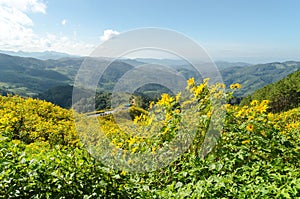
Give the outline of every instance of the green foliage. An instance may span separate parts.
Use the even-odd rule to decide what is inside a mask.
[[[65,86],[58,86],[50,89],[38,95],[37,98],[50,102],[63,108],[71,108],[73,102],[79,109],[84,110],[86,105],[92,104],[94,99],[95,101],[95,106],[96,110],[103,110],[110,109],[111,93],[105,92],[97,92],[94,98],[90,97],[91,98],[87,97],[93,95],[88,91],[76,88],[78,90],[75,92],[80,93],[80,95],[76,95],[77,99],[73,98],[72,100],[73,95],[73,91],[74,87],[72,86],[67,85]]]
[[[152,172],[140,173],[133,173],[115,170],[99,162],[90,155],[74,134],[74,129],[71,112],[43,101],[16,97],[0,97],[0,198],[196,198],[300,198],[300,141],[300,108],[294,109],[279,114],[267,113],[269,101],[253,101],[247,106],[236,106],[226,105],[226,118],[217,144],[205,158],[198,157],[197,152],[203,142],[201,140],[212,114],[211,110],[210,95],[221,96],[220,85],[213,87],[214,91],[209,93],[206,83],[197,85],[193,81],[189,81],[190,98],[184,98],[181,109],[196,101],[198,117],[191,117],[190,124],[195,123],[200,124],[196,138],[190,148],[181,156],[165,167]],[[155,136],[147,141],[164,138],[164,144],[168,144],[176,132],[176,128],[180,117],[184,116],[176,106],[176,99],[168,95],[164,95],[156,104],[160,107],[165,107],[165,116],[160,136]],[[112,141],[117,143],[123,140],[124,144],[118,146],[130,150],[144,140],[137,137],[130,145],[126,140],[125,134],[121,134],[112,121],[113,116],[107,116],[104,121],[100,119],[106,125],[102,127],[107,130]],[[151,114],[143,113],[134,120],[141,126],[150,119]],[[143,110],[133,108],[139,115]],[[236,84],[234,90],[240,86]],[[60,135],[65,135],[63,140]],[[138,153],[138,150],[130,152]]]
[[[127,194],[128,188],[134,186],[127,176],[123,176],[120,172],[109,169],[93,159],[84,149],[78,148],[67,148],[59,147],[51,148],[46,144],[42,143],[38,143],[27,145],[16,141],[8,142],[2,139],[0,142],[1,149],[0,154],[0,177],[0,198],[130,198],[136,195],[133,191],[131,196]]]
[[[64,86],[60,86],[52,88],[38,95],[37,98],[44,100],[45,100],[52,103],[64,108],[70,108],[72,104],[72,99],[73,87],[68,85]]]

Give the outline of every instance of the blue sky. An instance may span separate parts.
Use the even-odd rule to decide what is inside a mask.
[[[183,33],[203,46],[215,60],[258,62],[294,60],[300,60],[300,1],[252,0],[202,0],[195,1],[189,0],[184,1],[164,0],[117,0],[104,1],[98,0],[44,0],[0,0],[0,50],[11,50],[36,51],[53,50],[76,54],[87,55],[102,42],[114,35],[137,28],[148,27],[155,27],[171,29]]]

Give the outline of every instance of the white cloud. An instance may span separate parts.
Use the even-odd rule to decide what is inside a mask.
[[[66,25],[67,21],[68,20],[64,19],[61,21],[61,23],[63,26]]]
[[[39,13],[46,14],[46,5],[43,1],[39,0],[0,0],[0,50],[9,50],[16,51],[20,50],[25,51],[41,51],[50,50],[69,53],[71,54],[86,55],[90,54],[91,52],[96,46],[92,44],[88,44],[84,42],[76,40],[76,36],[67,37],[61,34],[57,35],[53,34],[39,35],[34,32],[34,23],[28,15],[28,13]],[[61,23],[64,25],[68,22],[64,19]]]
[[[106,29],[108,30],[104,30],[104,32],[102,36],[100,38],[101,41],[103,42],[108,40],[115,36],[121,34],[117,31],[112,30],[110,29]]]
[[[39,0],[0,0],[0,6],[3,7],[3,6],[6,7],[14,8],[24,12],[26,11],[40,13],[46,13],[46,4]]]
[[[69,37],[63,36],[59,36],[52,34],[47,34],[47,36],[38,40],[39,42],[39,46],[42,46],[43,49],[48,50],[56,51],[60,52],[64,52],[72,54],[81,55],[89,55],[92,51],[92,50],[96,48],[96,45],[92,44],[89,44]]]
[[[27,3],[23,3],[27,1],[10,1],[0,0],[0,30],[1,28],[0,35],[0,48],[16,47],[23,46],[31,39],[35,36],[31,27],[33,26],[33,22],[24,11],[29,9]]]
[[[37,0],[0,0],[0,48],[4,50],[25,50],[26,47],[32,46],[32,42],[38,38],[33,32],[32,28],[34,24],[33,22],[26,13],[29,12],[33,12],[46,13],[46,5],[41,2]]]

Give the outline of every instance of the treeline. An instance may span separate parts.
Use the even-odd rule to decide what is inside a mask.
[[[81,110],[81,112],[88,112],[94,110],[107,110],[113,108],[117,105],[121,105],[134,103],[138,107],[145,109],[149,107],[150,102],[152,101],[156,102],[160,97],[162,93],[166,93],[173,94],[168,89],[158,85],[153,84],[149,84],[138,89],[132,94],[125,93],[113,94],[107,91],[98,91],[95,96],[87,91],[79,90],[80,96],[78,93],[77,99],[73,102],[76,106],[76,110]],[[66,86],[60,86],[52,88],[38,95],[37,98],[50,102],[64,108],[70,109],[72,105],[73,87],[68,85]],[[112,97],[114,98],[113,101],[114,104],[112,104]]]
[[[50,89],[45,92],[38,95],[37,98],[50,102],[63,108],[67,108],[67,109],[71,108],[72,104],[73,88],[73,86],[68,85],[66,86],[61,86],[55,87]],[[88,91],[80,90],[79,89],[77,93],[81,93],[81,96],[75,96],[79,99],[74,99],[76,104],[76,105],[82,107],[79,109],[83,110],[88,109],[84,107],[87,106],[91,106],[89,105],[93,103],[93,100],[95,100],[95,108],[98,110],[109,109],[111,105],[110,106],[111,93],[105,92],[99,92],[96,94],[94,99],[87,96],[92,96]]]
[[[236,96],[230,100],[229,104],[234,104],[249,105],[252,100],[269,100],[270,102],[268,111],[273,112],[279,112],[288,110],[294,108],[299,107],[300,101],[300,69],[277,82],[268,85],[256,91],[252,94],[245,97]],[[120,101],[114,103],[123,104],[132,103],[132,99],[134,99],[135,105],[144,109],[148,109],[150,101],[157,101],[160,97],[162,93],[167,93],[171,95],[174,94],[169,90],[161,85],[149,84],[138,89],[132,94],[125,97],[120,95]],[[73,87],[68,85],[66,86],[60,86],[52,88],[43,93],[39,94],[37,98],[51,102],[64,108],[71,108],[72,102]],[[96,105],[92,108],[98,110],[106,110],[112,108],[111,99],[112,101],[112,93],[107,91],[100,91],[96,93],[95,98],[89,98],[85,96],[93,96],[82,90],[82,96],[77,100],[76,105],[80,107],[80,110],[88,111],[94,100]],[[3,90],[2,95],[6,95],[8,93]],[[114,96],[114,100],[116,100],[116,96]]]
[[[280,112],[288,110],[294,108],[299,107],[300,103],[300,70],[297,71],[289,75],[285,78],[275,83],[270,84],[254,92],[253,94],[246,97],[241,101],[241,105],[247,105],[253,100],[269,100],[270,102],[270,106],[269,111],[276,113],[276,112]]]
[[[4,89],[0,89],[0,95],[2,96],[6,96],[10,94],[10,95],[14,95],[14,93],[12,92],[10,92]]]

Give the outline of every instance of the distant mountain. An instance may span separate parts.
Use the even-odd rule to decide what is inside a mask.
[[[187,61],[183,60],[175,59],[159,59],[141,58],[133,59],[133,60],[142,63],[158,64],[163,65],[175,67],[191,66],[190,65]],[[250,66],[253,65],[248,63],[242,62],[229,62],[221,61],[217,61],[213,63],[221,70],[222,69],[233,67],[243,67]],[[210,66],[211,64],[212,63],[208,63],[200,62],[199,60],[198,64],[196,61],[197,66]]]
[[[144,64],[148,64],[147,63],[139,61],[135,59],[120,59],[119,61],[129,64],[135,67],[140,66]]]
[[[253,100],[260,100],[258,101],[265,100],[265,99],[270,101],[270,109],[272,112],[276,112],[285,111],[289,109],[295,108],[300,106],[300,70],[299,70],[295,72],[275,83],[270,84],[256,91],[252,94],[244,98],[241,103],[243,105],[247,105]]]
[[[267,85],[278,81],[284,78],[288,75],[300,69],[300,62],[290,61],[282,63],[278,62],[264,64],[260,64],[251,66],[243,67],[232,67],[221,70],[221,74],[224,82],[227,86],[233,83],[239,83],[243,86],[241,90],[237,91],[236,96],[246,96],[251,94],[255,91]]]
[[[84,59],[85,58],[62,58],[55,60],[41,60],[33,58],[14,56],[3,54],[0,53],[0,89],[4,91],[17,94],[24,96],[35,96],[52,88],[56,87],[62,90],[60,86],[73,85],[75,77]],[[126,72],[134,67],[131,65],[117,60],[110,65],[99,81],[99,89],[105,90],[113,88],[114,82]],[[95,63],[99,64],[108,62],[100,58],[91,58]]]
[[[44,61],[32,58],[28,58],[12,56],[4,54],[0,54],[0,88],[9,92],[15,93],[21,95],[29,96],[33,96],[40,92],[41,92],[55,86],[61,85],[65,85],[71,83],[71,80],[68,76],[61,73],[52,68],[50,63],[48,61]]]
[[[242,62],[230,62],[220,61],[216,61],[215,63],[217,67],[221,70],[226,68],[237,67],[245,67],[252,66],[253,64]]]
[[[174,59],[162,59],[146,58],[137,58],[133,60],[135,60],[135,61],[148,64],[157,64],[169,66],[176,66],[185,65],[189,64],[184,60]]]
[[[1,51],[0,49],[0,53],[9,55],[14,56],[25,57],[29,57],[43,60],[54,59],[58,59],[68,57],[80,57],[78,56],[72,55],[65,53],[58,52],[52,51],[36,52],[32,52],[16,51],[18,52],[12,51]]]
[[[85,59],[84,57],[66,57],[53,60],[54,59],[43,60],[32,58],[6,55],[0,53],[0,87],[3,91],[17,94],[25,96],[35,96],[48,90],[55,87],[62,86],[73,85],[75,77],[81,65]],[[275,82],[300,69],[300,62],[291,61],[281,63],[277,62],[264,64],[252,65],[241,62],[232,63],[226,62],[216,62],[224,81],[228,85],[234,83],[238,83],[242,84],[243,88],[237,92],[237,96],[246,96],[263,87],[271,83]],[[181,62],[176,63],[176,60],[139,59],[138,59],[117,59],[107,69],[99,81],[99,90],[103,91],[112,90],[117,80],[127,72],[135,67],[145,63],[147,61],[148,63],[175,64],[171,65],[177,72],[181,74],[187,79],[191,77],[201,78],[196,72],[194,68],[188,65],[181,65]],[[102,58],[89,58],[94,61],[106,63],[114,59]]]

